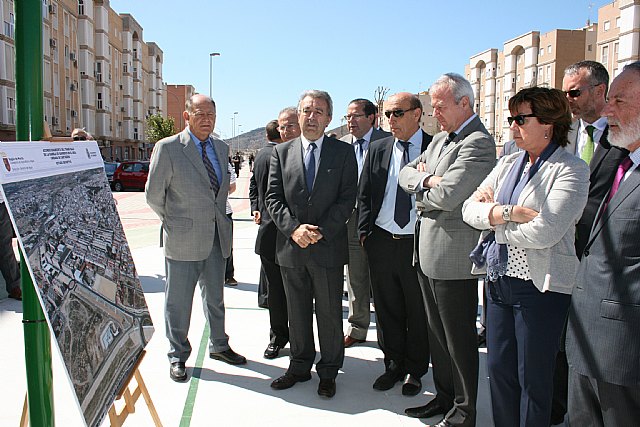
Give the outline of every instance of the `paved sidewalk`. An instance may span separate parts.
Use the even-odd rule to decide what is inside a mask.
[[[415,397],[402,397],[400,384],[387,392],[376,392],[371,386],[376,377],[383,372],[382,352],[376,346],[375,316],[373,316],[367,343],[347,349],[344,366],[337,380],[337,395],[329,400],[317,396],[317,376],[288,390],[276,391],[270,388],[271,379],[282,374],[288,365],[288,348],[276,360],[266,360],[261,356],[269,340],[269,319],[267,310],[257,308],[257,283],[259,272],[259,258],[253,251],[257,226],[251,221],[248,200],[248,169],[245,165],[238,180],[238,189],[231,200],[234,211],[234,258],[238,287],[225,287],[225,298],[227,311],[226,326],[232,348],[250,359],[247,365],[236,367],[208,358],[204,320],[199,293],[195,295],[190,336],[193,352],[188,362],[190,381],[181,385],[170,380],[166,355],[168,345],[164,335],[163,307],[164,297],[164,259],[158,246],[159,222],[144,201],[144,194],[139,192],[114,193],[156,330],[140,368],[154,403],[164,426],[200,426],[223,425],[248,426],[336,426],[359,425],[392,427],[397,426],[420,426],[440,419],[417,420],[402,415],[405,408],[425,404],[435,390],[430,371],[423,379],[423,393]],[[0,393],[3,401],[0,422],[1,426],[18,426],[26,388],[21,303],[16,300],[0,300],[0,332],[6,347],[0,356],[0,366],[5,367]],[[57,350],[54,346],[54,389],[56,426],[82,426],[83,422],[62,367]],[[485,349],[480,349],[480,377],[477,426],[492,426],[486,376]],[[144,402],[141,398],[124,426],[153,426],[152,420]],[[343,303],[345,330],[348,307],[346,298]]]

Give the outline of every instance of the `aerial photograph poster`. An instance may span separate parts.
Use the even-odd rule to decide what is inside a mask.
[[[100,424],[133,369],[154,330],[140,282],[105,173],[100,151],[95,141],[66,143],[36,142],[0,142],[0,181],[2,192],[52,334],[59,350],[86,424],[93,427]]]

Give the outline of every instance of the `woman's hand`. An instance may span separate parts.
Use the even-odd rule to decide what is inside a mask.
[[[473,194],[473,200],[478,202],[489,203],[494,203],[494,195],[492,187],[478,187],[476,191]]]

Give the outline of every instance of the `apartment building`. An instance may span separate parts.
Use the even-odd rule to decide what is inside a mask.
[[[183,117],[183,113],[185,108],[185,104],[188,99],[196,93],[195,88],[191,85],[184,85],[170,84],[165,87],[167,96],[166,99],[167,105],[166,109],[167,117],[173,117],[176,131],[181,131],[185,128],[186,124]]]
[[[44,66],[43,70],[44,114],[53,136],[68,136],[74,127],[84,127],[95,137],[105,159],[123,160],[148,159],[153,146],[145,140],[145,122],[148,115],[165,112],[164,89],[162,78],[163,52],[156,43],[143,41],[143,27],[129,14],[118,14],[111,8],[108,0],[42,0]],[[0,54],[5,60],[0,62],[0,140],[15,140],[15,77],[14,73],[15,49],[13,34],[14,0],[0,0],[0,19],[6,24],[0,40]]]

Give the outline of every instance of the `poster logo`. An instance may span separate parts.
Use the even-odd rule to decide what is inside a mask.
[[[11,171],[11,167],[8,156],[7,155],[5,152],[0,152],[0,156],[2,157],[3,163],[7,171],[9,172]]]

